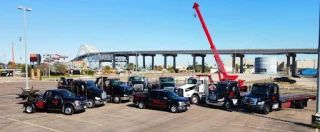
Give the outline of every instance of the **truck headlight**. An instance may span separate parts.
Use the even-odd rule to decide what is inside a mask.
[[[76,101],[78,100],[74,101],[75,106],[80,106],[80,101]]]
[[[95,100],[101,100],[101,98],[99,97],[95,97]]]
[[[184,106],[185,104],[185,102],[178,102],[179,104],[179,106]]]
[[[262,101],[260,102],[258,102],[257,105],[262,105],[266,102]]]

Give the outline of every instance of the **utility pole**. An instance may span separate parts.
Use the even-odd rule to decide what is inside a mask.
[[[316,107],[316,112],[313,116],[312,114],[312,123],[311,121],[312,126],[318,128],[316,129],[320,128],[320,98],[319,100],[320,94],[320,81],[319,76],[320,78],[320,71],[319,73],[320,67],[319,69],[320,63],[320,7],[318,6],[319,7],[318,26],[319,27],[318,32],[318,65],[317,70],[318,68],[317,77],[317,87],[319,88],[317,88]]]

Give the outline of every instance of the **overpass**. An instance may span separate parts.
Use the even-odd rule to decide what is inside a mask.
[[[129,63],[129,56],[135,56],[137,57],[141,55],[143,58],[143,66],[145,69],[145,57],[149,55],[152,59],[151,64],[154,69],[154,56],[159,55],[164,56],[164,68],[167,68],[167,57],[169,56],[173,57],[173,67],[176,68],[176,59],[177,55],[189,55],[193,56],[193,67],[196,68],[196,57],[202,57],[202,72],[204,72],[204,58],[208,54],[213,54],[211,50],[161,50],[139,51],[122,51],[106,52],[102,52],[98,51],[96,47],[87,45],[82,45],[79,50],[76,58],[75,58],[70,61],[79,61],[87,59],[90,65],[93,63],[98,63],[100,68],[101,62],[112,62],[112,67],[115,67],[115,62],[123,61]],[[290,68],[293,68],[292,75],[296,74],[295,73],[295,59],[297,54],[318,54],[317,48],[288,48],[284,49],[226,49],[218,50],[219,54],[224,55],[232,55],[232,66],[235,71],[235,57],[240,57],[240,73],[244,72],[243,71],[243,59],[245,56],[245,54],[255,55],[278,55],[283,54],[287,56],[287,63],[286,67],[287,75],[289,75]],[[292,67],[290,67],[290,57],[292,57],[292,63],[293,61]]]

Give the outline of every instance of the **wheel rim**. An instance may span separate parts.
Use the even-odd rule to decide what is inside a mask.
[[[117,97],[115,97],[114,100],[114,102],[119,102],[119,98]]]
[[[230,105],[229,101],[228,103],[227,101],[225,105],[227,110],[228,108],[229,110]]]
[[[192,100],[193,103],[197,103],[198,99],[195,97],[193,97]]]
[[[31,113],[33,108],[31,107],[33,106],[27,106],[26,108],[26,112],[29,113]]]
[[[269,112],[269,107],[266,107],[266,112]]]
[[[139,104],[139,108],[143,108],[144,104],[140,102]]]
[[[89,101],[88,103],[88,107],[92,107],[92,103],[93,105],[92,101]]]
[[[172,112],[176,112],[177,109],[176,106],[172,106],[171,109]]]
[[[72,109],[70,107],[66,107],[68,108],[65,108],[65,113],[67,114],[71,114]]]

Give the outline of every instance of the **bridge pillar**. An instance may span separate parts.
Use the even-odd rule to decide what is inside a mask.
[[[202,58],[202,73],[205,73],[205,62],[204,57],[205,59],[206,55],[201,56]]]
[[[173,68],[175,71],[176,73],[176,59],[177,55],[172,55],[173,57]]]
[[[145,70],[145,55],[142,55],[143,59],[143,67]]]
[[[291,73],[292,76],[296,75],[296,54],[291,53],[293,54],[291,54],[292,60]]]
[[[232,72],[235,73],[236,71],[236,67],[235,64],[236,66],[235,58],[236,60],[236,55],[234,54],[232,54]]]
[[[115,59],[116,55],[114,53],[112,56],[112,68],[115,68]]]
[[[290,58],[291,54],[287,53],[286,55],[287,57],[286,70],[286,75],[289,76],[290,74]]]
[[[152,60],[151,65],[153,71],[154,69],[154,56],[150,56],[152,57]]]
[[[239,58],[240,56],[240,73],[243,73],[244,68],[243,63],[243,61],[244,55],[240,55]]]
[[[196,55],[192,55],[193,57],[193,69],[195,73],[196,71]]]
[[[127,54],[126,59],[126,64],[129,65],[129,56]]]
[[[167,56],[166,55],[162,55],[164,56],[164,64],[163,68],[166,69],[167,69]]]
[[[98,65],[99,69],[101,69],[101,66],[102,62],[103,61],[99,60],[99,64]]]
[[[136,62],[135,66],[136,64],[135,69],[137,70],[139,66],[138,65],[138,55],[134,56],[136,57],[136,61],[135,64]]]

